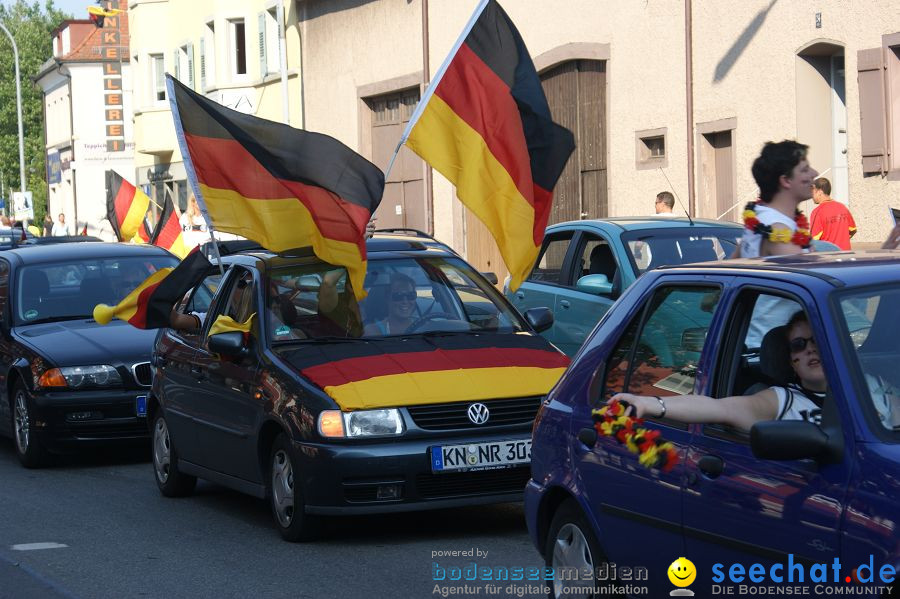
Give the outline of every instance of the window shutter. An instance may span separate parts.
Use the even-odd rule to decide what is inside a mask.
[[[176,49],[173,53],[174,73],[175,79],[181,81],[180,68],[180,60],[179,51]]]
[[[887,142],[885,96],[885,65],[883,51],[881,47],[872,49],[860,50],[857,54],[857,63],[859,94],[860,127],[863,173],[887,173]]]
[[[194,57],[193,44],[189,42],[186,47],[187,53],[188,85],[191,89],[196,89],[195,85],[194,64]]]
[[[199,42],[200,64],[200,79],[201,91],[205,90],[207,86],[206,83],[206,65],[205,42],[205,38],[201,37]]]
[[[260,71],[260,78],[264,77],[268,72],[267,65],[265,36],[266,38],[266,16],[264,12],[258,14],[258,29],[259,49]]]

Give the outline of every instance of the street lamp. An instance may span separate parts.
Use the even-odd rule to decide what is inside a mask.
[[[19,149],[20,175],[20,192],[26,192],[26,184],[24,156],[24,143],[22,113],[19,62],[17,46],[13,37],[4,24],[0,21],[0,28],[9,38],[12,44],[14,54],[16,85],[16,92],[18,123]]]

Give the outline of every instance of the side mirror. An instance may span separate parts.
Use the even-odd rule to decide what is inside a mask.
[[[804,459],[817,459],[826,455],[829,450],[829,436],[818,426],[810,422],[798,420],[759,421],[750,430],[750,443],[754,456],[763,459],[782,461]]]
[[[249,353],[249,349],[245,346],[242,332],[238,331],[231,331],[210,336],[208,340],[208,345],[210,352],[217,353],[224,356],[235,357],[243,357]]]
[[[581,277],[576,283],[576,290],[595,295],[610,295],[613,290],[613,285],[604,274],[594,274]]]
[[[539,333],[547,330],[553,325],[554,319],[552,311],[546,307],[538,307],[527,310],[524,315],[529,324]]]
[[[485,271],[480,273],[485,279],[493,285],[497,285],[499,280],[495,272]]]
[[[700,327],[698,328],[690,328],[683,331],[681,339],[681,346],[684,351],[699,353],[702,351],[705,341],[708,329],[706,328]]]

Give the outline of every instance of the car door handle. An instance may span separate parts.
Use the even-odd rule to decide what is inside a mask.
[[[563,309],[567,309],[570,308],[571,303],[567,300],[560,300],[560,305]]]
[[[701,457],[698,463],[698,467],[708,478],[716,478],[721,475],[724,469],[724,462],[720,457],[709,455]]]
[[[589,448],[593,448],[596,443],[598,436],[597,431],[593,428],[585,427],[580,430],[577,435],[578,440],[583,444]]]
[[[194,375],[197,380],[204,380],[207,376],[205,370],[201,367],[197,365],[190,365],[190,372]]]
[[[525,296],[524,292],[520,291],[517,291],[515,295],[517,299],[522,300],[526,297]]]

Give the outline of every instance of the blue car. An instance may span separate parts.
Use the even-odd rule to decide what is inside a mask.
[[[849,584],[890,585],[900,564],[900,299],[900,253],[875,250],[708,263],[654,270],[635,283],[607,313],[539,411],[533,433],[532,477],[525,491],[526,518],[531,538],[554,573],[574,566],[593,574],[590,584],[609,589],[613,579],[632,596],[662,596],[675,588],[670,567],[678,557],[689,559],[695,578],[689,588],[696,596],[761,594],[763,587],[797,586],[794,596],[830,594]],[[752,393],[772,385],[787,385],[792,374],[783,333],[766,335],[799,310],[806,312],[829,388],[816,424],[798,419],[756,423],[749,433],[719,424],[689,425],[669,419],[646,418],[643,426],[672,444],[679,461],[669,470],[643,466],[627,446],[596,430],[591,413],[619,391],[658,397],[692,393],[718,398]],[[589,596],[558,576],[549,583],[554,597]]]
[[[730,256],[742,231],[741,225],[711,220],[663,217],[626,217],[600,220],[583,220],[554,224],[547,229],[543,245],[534,269],[526,281],[515,292],[505,291],[507,298],[522,312],[537,307],[549,307],[554,313],[554,326],[541,334],[569,356],[573,356],[599,320],[621,294],[642,274],[659,266],[716,260]]]

